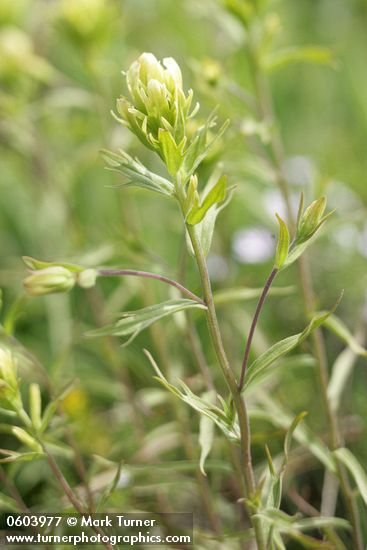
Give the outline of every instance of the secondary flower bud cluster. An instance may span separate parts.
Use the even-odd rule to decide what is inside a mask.
[[[85,269],[81,267],[69,264],[57,264],[39,261],[28,257],[23,257],[24,261],[31,270],[29,276],[23,281],[23,285],[28,294],[35,296],[39,296],[54,293],[62,293],[67,292],[73,288],[76,284],[83,288],[89,288],[94,286],[98,274],[95,269]]]

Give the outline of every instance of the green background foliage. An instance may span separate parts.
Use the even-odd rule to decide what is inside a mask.
[[[51,261],[62,260],[87,266],[114,266],[155,271],[181,280],[185,270],[188,287],[200,295],[200,286],[193,261],[184,255],[185,241],[179,216],[173,202],[141,190],[122,189],[118,173],[106,171],[99,150],[123,148],[166,178],[162,164],[110,116],[116,97],[125,92],[122,72],[143,51],[151,51],[159,58],[173,56],[183,70],[185,89],[192,87],[201,106],[198,118],[203,120],[218,103],[219,122],[230,119],[230,127],[198,172],[204,182],[221,160],[230,186],[237,185],[231,204],[219,215],[209,262],[215,292],[230,287],[261,287],[271,268],[278,230],[275,212],[283,213],[272,173],[251,148],[252,133],[266,136],[268,129],[256,122],[239,95],[239,86],[252,90],[244,51],[245,35],[239,23],[214,0],[54,0],[2,0],[0,4],[0,208],[2,316],[4,342],[10,333],[43,363],[56,389],[74,379],[74,385],[63,406],[94,483],[109,461],[125,463],[125,489],[116,491],[110,501],[119,508],[154,509],[158,500],[163,511],[193,509],[202,517],[192,465],[184,455],[179,421],[172,412],[171,397],[153,378],[153,371],[141,349],[149,348],[163,372],[169,366],[172,378],[181,377],[194,389],[204,390],[180,314],[140,334],[129,347],[121,349],[119,339],[86,339],[84,333],[114,320],[118,312],[145,307],[177,296],[159,282],[129,278],[99,281],[96,288],[36,299],[24,297],[21,284],[25,271],[20,256],[27,255]],[[362,331],[366,320],[367,190],[366,180],[367,86],[366,47],[367,3],[363,0],[286,0],[273,3],[267,21],[270,30],[281,25],[273,49],[316,44],[332,50],[332,63],[289,63],[271,72],[270,81],[286,153],[286,168],[295,205],[303,188],[308,202],[325,193],[329,207],[336,211],[309,252],[319,310],[329,309],[345,289],[338,313],[352,332]],[[270,296],[254,341],[253,359],[276,341],[303,330],[306,325],[295,266],[280,275],[276,285],[295,287],[283,295]],[[295,414],[308,410],[307,423],[323,437],[324,425],[314,367],[303,366],[297,351],[299,367],[283,369],[271,385],[271,395]],[[367,460],[367,448],[363,434],[366,415],[366,360],[360,357],[343,393],[341,425],[347,444],[363,465]],[[229,469],[225,442],[216,434],[207,469],[216,493],[216,505],[228,531],[240,530],[231,506],[238,496]],[[231,362],[238,374],[255,300],[239,300],[218,306],[219,318]],[[27,504],[43,509],[55,503],[56,493],[40,460],[15,468],[10,472]],[[315,460],[303,462],[289,477],[299,493],[317,508],[321,498],[322,468]],[[265,442],[274,454],[281,451],[285,431],[261,420],[253,419],[255,467],[266,463]],[[208,363],[218,387],[225,389],[207,334],[205,319],[198,310],[189,314],[197,324]],[[78,474],[69,462],[62,422],[55,429],[55,441],[60,435],[59,459],[72,483],[79,483]],[[199,415],[182,407],[182,420],[194,433],[193,461],[198,460]],[[345,345],[325,330],[329,365],[333,364]],[[264,247],[264,258],[249,263],[247,234],[251,230],[260,250]],[[42,379],[30,360],[19,362],[21,379],[32,381]],[[297,510],[286,490],[283,505],[290,514]],[[2,448],[15,444],[4,433]],[[342,502],[336,512],[344,515]],[[307,341],[301,351],[309,352]]]

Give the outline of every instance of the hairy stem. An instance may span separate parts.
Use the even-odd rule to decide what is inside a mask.
[[[196,295],[179,283],[167,277],[149,272],[135,270],[123,269],[100,269],[98,271],[99,275],[106,277],[121,276],[134,276],[153,279],[161,281],[174,287],[189,298],[203,305],[205,305],[204,301]]]
[[[243,388],[244,382],[247,366],[253,338],[259,317],[266,298],[272,283],[274,280],[278,272],[278,268],[273,268],[265,284],[256,307],[255,313],[252,321],[249,333],[246,344],[243,362],[242,365],[240,379],[238,387],[239,387],[240,392]]]

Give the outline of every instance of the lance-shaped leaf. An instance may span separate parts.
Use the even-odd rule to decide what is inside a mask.
[[[334,455],[344,464],[349,471],[355,482],[357,486],[361,496],[366,506],[367,506],[367,475],[365,471],[362,466],[357,459],[349,449],[345,448],[340,448],[334,451]]]
[[[276,251],[275,262],[275,266],[277,269],[281,269],[287,259],[289,247],[290,238],[288,229],[286,224],[278,214],[276,214],[277,219],[279,223],[279,234],[277,246]]]
[[[219,204],[215,204],[212,208],[209,209],[206,215],[202,221],[195,226],[200,243],[203,250],[204,255],[207,256],[210,250],[215,226],[216,219],[221,210],[225,208],[228,204],[232,198],[233,194],[233,188],[228,191],[227,198],[223,202]],[[189,251],[193,256],[192,246],[188,234],[187,236],[187,243]]]
[[[165,317],[184,310],[195,308],[206,309],[206,306],[202,305],[195,301],[187,299],[177,299],[168,301],[138,310],[123,313],[122,318],[115,323],[95,330],[89,331],[86,335],[90,337],[97,337],[110,335],[117,336],[129,336],[129,338],[123,345],[127,345],[142,331],[155,322]]]
[[[183,159],[182,154],[182,149],[184,145],[184,141],[182,142],[181,147],[177,145],[172,135],[169,131],[163,129],[159,129],[158,134],[158,138],[162,152],[167,168],[168,172],[173,176],[175,176],[179,170]]]
[[[0,449],[0,455],[4,455],[4,458],[0,458],[0,463],[5,463],[22,462],[40,459],[44,457],[44,453],[40,452],[27,452],[23,453],[17,452],[10,450],[4,449]]]
[[[328,312],[323,312],[314,316],[307,327],[302,332],[284,339],[271,346],[268,350],[261,355],[248,367],[245,377],[244,388],[256,379],[256,377],[263,374],[277,360],[291,351],[305,340],[311,333],[313,331],[323,324],[336,308],[339,302],[339,300],[332,310]]]
[[[228,414],[228,410],[224,410],[207,400],[206,396],[200,397],[195,395],[183,381],[179,380],[179,387],[172,384],[165,378],[150,353],[146,350],[144,350],[145,353],[157,374],[156,378],[158,382],[175,396],[206,417],[216,424],[230,441],[238,442],[240,437],[240,432],[238,423],[232,414]]]
[[[119,172],[126,178],[122,185],[128,187],[137,187],[156,192],[170,197],[174,192],[174,188],[173,184],[164,178],[150,171],[146,168],[136,159],[134,159],[122,150],[117,154],[103,149],[102,155],[107,164],[108,169]]]
[[[227,177],[223,174],[218,180],[216,184],[210,190],[206,195],[201,205],[199,204],[193,204],[187,216],[186,221],[189,225],[196,225],[201,222],[204,218],[209,209],[216,204],[220,204],[224,201],[226,196],[227,182]]]

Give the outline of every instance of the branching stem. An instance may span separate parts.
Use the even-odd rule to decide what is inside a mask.
[[[246,344],[244,356],[241,371],[240,379],[238,387],[240,391],[242,391],[244,383],[247,366],[252,343],[253,338],[261,311],[270,288],[279,270],[277,268],[273,268],[265,284],[262,292],[258,301],[253,319],[251,325],[249,333]]]
[[[201,304],[201,305],[205,305],[205,302],[199,297],[182,285],[176,281],[164,276],[157,274],[149,272],[135,270],[125,269],[99,269],[98,272],[100,276],[108,277],[119,276],[133,276],[153,279],[161,281],[174,287],[189,298]]]

